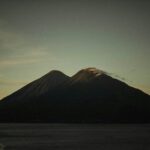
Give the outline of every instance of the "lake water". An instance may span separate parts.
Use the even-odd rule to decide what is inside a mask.
[[[150,150],[150,124],[0,124],[0,150]]]

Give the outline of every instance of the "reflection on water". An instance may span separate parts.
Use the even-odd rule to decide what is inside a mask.
[[[0,124],[0,150],[150,150],[150,124],[93,124]]]
[[[4,145],[0,143],[0,150],[4,150]]]

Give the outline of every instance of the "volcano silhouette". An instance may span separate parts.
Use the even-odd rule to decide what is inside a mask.
[[[95,68],[88,68],[81,70],[71,77],[69,77],[63,73],[55,70],[50,72],[42,77],[30,83],[19,90],[1,100],[0,103],[0,122],[59,122],[78,123],[82,122],[87,123],[145,123],[150,123],[150,96],[143,92],[138,89],[132,87],[123,82],[113,78],[103,71],[99,70]]]

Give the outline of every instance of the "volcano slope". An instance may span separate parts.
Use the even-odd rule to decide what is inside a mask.
[[[125,83],[114,78],[110,76],[105,72],[94,68],[87,68],[81,70],[71,77],[69,77],[63,73],[55,70],[50,72],[42,77],[30,83],[19,90],[1,100],[0,103],[0,122],[57,122],[80,123],[82,122],[87,123],[150,123],[150,96],[136,88],[130,86]]]

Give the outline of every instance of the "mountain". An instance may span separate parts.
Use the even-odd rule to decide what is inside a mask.
[[[47,74],[39,79],[35,80],[14,93],[6,97],[0,101],[0,121],[3,122],[80,122],[93,123],[97,122],[114,123],[145,123],[150,122],[150,96],[143,92],[138,89],[132,87],[123,82],[111,77],[105,72],[101,70],[94,68],[87,68],[81,70],[71,77],[69,77],[63,73],[59,71],[52,71]]]
[[[53,70],[42,77],[30,83],[14,93],[3,99],[7,99],[7,101],[26,101],[31,99],[32,98],[38,97],[43,94],[47,92],[49,92],[51,91],[64,82],[65,82],[71,78],[61,72],[56,70]]]

